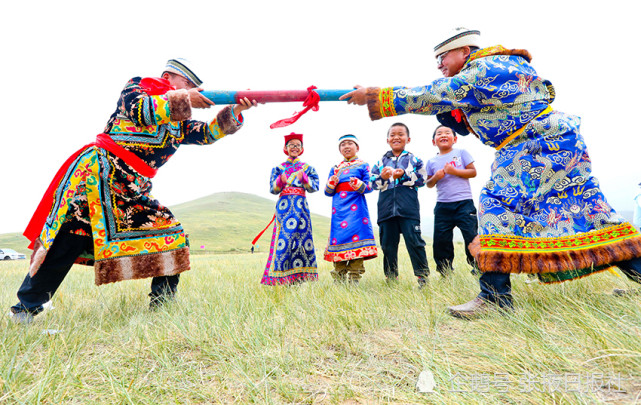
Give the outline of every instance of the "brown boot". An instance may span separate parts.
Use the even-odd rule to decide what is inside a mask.
[[[477,318],[493,310],[498,307],[494,304],[488,302],[477,297],[472,300],[464,304],[448,307],[448,310],[451,316],[467,319],[472,319]]]

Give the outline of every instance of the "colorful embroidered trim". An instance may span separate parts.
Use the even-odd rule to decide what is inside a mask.
[[[381,113],[382,117],[395,116],[397,115],[394,105],[394,93],[393,88],[384,88],[380,90],[379,95],[379,99],[381,103]]]
[[[305,196],[306,193],[304,189],[296,187],[290,187],[283,189],[280,194],[280,196],[287,195],[294,195]]]
[[[501,54],[505,54],[509,50],[501,45],[497,45],[491,47],[480,49],[472,53],[466,63],[466,65],[474,60],[489,56]]]
[[[341,252],[332,252],[326,251],[324,255],[324,260],[331,262],[336,262],[353,260],[360,259],[372,259],[377,257],[378,250],[376,246],[364,246],[366,247],[356,248]],[[363,242],[375,243],[375,241],[371,240],[367,240]]]
[[[622,224],[590,232],[569,236],[553,238],[530,238],[515,236],[497,235],[479,235],[481,249],[488,251],[505,252],[559,252],[571,250],[583,250],[605,245],[615,242],[630,239],[641,236],[641,234],[629,223]]]

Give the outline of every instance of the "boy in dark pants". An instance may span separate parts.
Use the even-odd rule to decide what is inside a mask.
[[[471,266],[475,268],[475,261],[468,247],[477,235],[478,222],[476,209],[474,205],[469,179],[476,176],[476,170],[474,166],[472,156],[465,150],[452,148],[458,139],[452,129],[446,126],[440,125],[436,129],[433,135],[433,145],[439,148],[439,154],[427,161],[426,168],[428,179],[426,183],[428,188],[437,187],[437,202],[434,210],[435,220],[433,242],[433,253],[437,266],[437,270],[441,275],[446,276],[453,271],[452,265],[454,257],[453,232],[454,227],[458,227],[463,235],[467,260]]]
[[[384,257],[384,273],[389,282],[398,278],[398,246],[402,232],[415,275],[418,280],[419,287],[423,287],[427,282],[429,271],[425,248],[425,243],[421,236],[420,219],[420,209],[417,192],[417,188],[424,186],[426,172],[422,161],[409,152],[405,151],[406,144],[410,142],[409,131],[408,127],[402,123],[394,123],[388,131],[387,142],[391,148],[376,165],[372,168],[370,180],[372,189],[380,190],[378,202],[378,222],[380,233],[380,241]]]

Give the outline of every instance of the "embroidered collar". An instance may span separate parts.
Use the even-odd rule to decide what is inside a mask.
[[[463,67],[464,68],[470,63],[475,60],[486,57],[490,56],[499,55],[515,55],[520,56],[524,58],[530,63],[532,57],[528,50],[522,49],[508,49],[499,44],[494,46],[477,50],[472,53],[466,62]]]
[[[356,156],[348,160],[345,159],[336,166],[339,170],[340,169],[348,167],[355,165],[361,164],[363,161],[357,158],[359,157]]]

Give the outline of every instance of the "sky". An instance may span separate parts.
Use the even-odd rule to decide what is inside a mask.
[[[121,89],[134,76],[160,76],[168,58],[183,57],[193,61],[206,90],[270,90],[318,88],[348,89],[354,86],[422,86],[440,77],[432,50],[444,33],[459,26],[481,30],[483,46],[497,45],[530,50],[537,73],[554,84],[557,96],[552,108],[582,117],[582,130],[593,164],[593,171],[611,205],[618,211],[632,211],[632,199],[639,189],[641,139],[636,121],[636,99],[641,89],[634,68],[640,66],[636,13],[628,1],[609,1],[596,8],[585,2],[540,1],[533,3],[506,1],[483,2],[461,1],[456,2],[304,1],[129,1],[82,2],[58,1],[9,2],[1,6],[0,27],[3,54],[0,72],[4,92],[0,100],[0,233],[22,232],[57,169],[72,152],[93,141],[115,109]],[[370,121],[366,108],[328,101],[289,127],[271,130],[268,125],[301,110],[302,103],[265,104],[245,112],[245,125],[240,131],[209,146],[183,146],[154,178],[152,194],[163,204],[171,206],[218,192],[234,191],[251,193],[276,200],[269,192],[269,171],[284,160],[283,136],[291,132],[304,133],[305,152],[301,158],[316,168],[323,184],[331,167],[342,159],[337,149],[337,137],[351,132],[360,138],[360,157],[373,165],[388,149],[385,139],[387,128],[397,120],[408,124],[412,137],[407,149],[426,161],[437,153],[430,139],[437,122],[435,117],[409,115]],[[473,155],[478,174],[470,183],[477,197],[488,178],[495,151],[472,137],[459,137],[457,147],[467,149]],[[311,211],[330,217],[331,200],[321,192],[308,195]],[[430,221],[436,198],[436,189],[420,189],[421,215]],[[221,107],[195,111],[194,119],[211,120]],[[368,196],[370,212],[375,219],[377,192]]]

